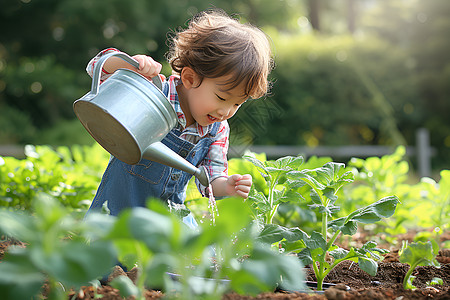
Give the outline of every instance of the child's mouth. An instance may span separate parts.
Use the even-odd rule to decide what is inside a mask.
[[[214,117],[208,114],[207,116],[210,121],[215,122],[217,121],[217,118]]]

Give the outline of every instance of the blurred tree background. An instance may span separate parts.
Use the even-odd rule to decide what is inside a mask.
[[[91,81],[84,70],[87,63],[102,48],[115,47],[132,55],[142,53],[150,55],[161,62],[165,61],[167,35],[181,26],[198,11],[213,7],[221,8],[229,13],[263,28],[272,40],[276,67],[270,76],[274,86],[266,99],[247,103],[230,122],[233,131],[232,144],[302,145],[415,145],[415,130],[424,127],[431,132],[431,144],[439,151],[433,162],[434,169],[449,168],[450,158],[450,38],[450,1],[446,0],[333,0],[182,0],[162,1],[140,0],[3,0],[0,5],[0,144],[41,144],[63,145],[94,143],[76,119],[71,104],[89,90]],[[168,75],[171,71],[166,63],[162,72]]]

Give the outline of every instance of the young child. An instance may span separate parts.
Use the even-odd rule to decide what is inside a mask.
[[[267,77],[271,69],[271,53],[268,39],[262,31],[250,25],[242,24],[220,11],[212,10],[198,14],[191,19],[188,28],[175,34],[171,41],[168,59],[174,73],[166,79],[163,75],[158,75],[164,80],[163,91],[176,111],[178,118],[178,125],[161,141],[167,146],[194,165],[207,167],[214,196],[234,196],[247,197],[252,184],[251,175],[227,175],[227,158],[229,131],[227,120],[233,116],[241,105],[249,98],[256,99],[266,94],[268,89]],[[112,156],[108,165],[89,211],[101,209],[106,200],[111,214],[116,215],[122,210],[129,207],[144,206],[149,197],[155,197],[167,201],[171,204],[183,204],[186,196],[186,188],[191,175],[187,173],[143,158],[137,165],[129,165]],[[140,66],[138,71],[121,59],[113,56],[105,62],[102,72],[101,80],[105,80],[119,68],[131,69],[150,79],[160,73],[162,66],[147,55],[134,55]],[[116,50],[111,48],[102,51],[88,63],[87,72],[92,76],[94,66],[101,56]],[[197,224],[191,215],[182,220],[191,227],[195,228]],[[196,181],[198,187],[203,196],[207,195],[206,188]]]

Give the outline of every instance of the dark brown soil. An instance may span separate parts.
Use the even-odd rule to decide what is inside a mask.
[[[398,261],[398,249],[393,249],[379,265],[377,276],[372,277],[360,269],[355,263],[344,261],[328,274],[325,281],[337,285],[322,292],[314,292],[309,293],[299,292],[274,291],[273,293],[265,293],[255,296],[247,296],[230,293],[223,296],[222,300],[279,299],[358,299],[379,300],[436,299],[441,300],[450,299],[450,249],[444,249],[440,251],[437,259],[441,264],[440,268],[426,266],[416,268],[414,275],[416,277],[413,283],[417,288],[416,290],[403,290],[402,282],[409,266]],[[117,290],[105,284],[95,291],[93,287],[84,287],[78,291],[70,293],[69,299],[95,299],[95,294],[102,295],[104,300],[121,299]],[[159,291],[146,290],[145,299],[160,299],[165,295]],[[22,245],[21,242],[0,242],[0,260],[11,243]],[[427,282],[436,277],[443,279],[443,285],[427,286]],[[309,268],[305,268],[306,280],[315,281],[314,272]],[[132,271],[126,274],[133,280],[136,274]],[[350,291],[345,290],[346,286],[350,287]],[[121,269],[116,271],[120,273]]]

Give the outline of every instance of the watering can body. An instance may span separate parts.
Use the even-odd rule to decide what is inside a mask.
[[[136,164],[143,158],[164,164],[187,172],[197,177],[203,185],[209,186],[209,179],[205,168],[197,168],[160,142],[174,127],[177,122],[177,116],[173,107],[161,90],[162,85],[158,76],[152,79],[153,83],[139,74],[127,69],[119,69],[100,85],[100,74],[104,63],[110,56],[117,56],[137,68],[139,63],[124,53],[117,52],[104,55],[96,64],[94,70],[91,91],[74,102],[73,106],[75,114],[88,132],[105,150],[120,160],[128,164]]]

